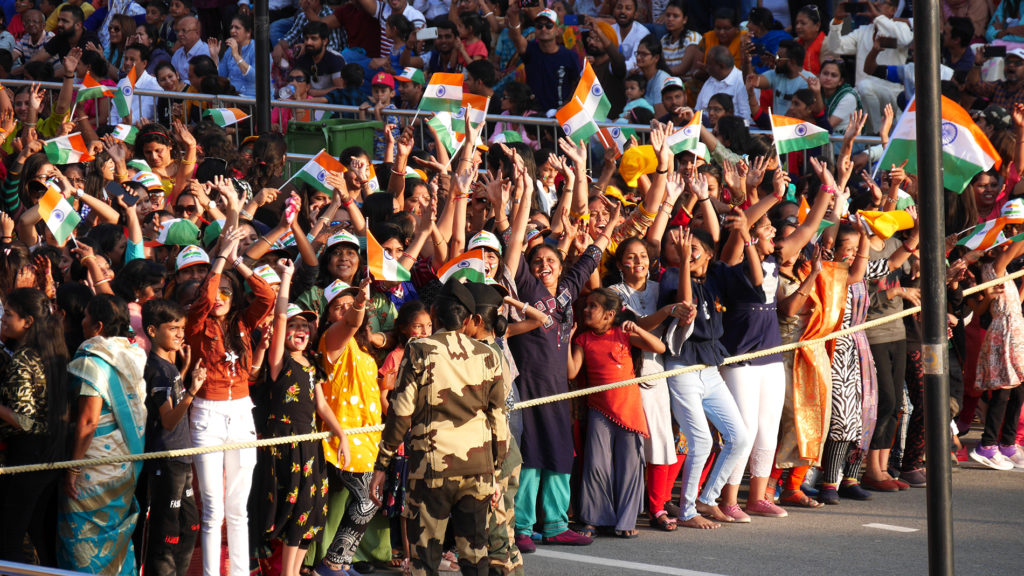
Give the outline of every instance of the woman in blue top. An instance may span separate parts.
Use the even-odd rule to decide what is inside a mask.
[[[723,301],[725,309],[723,320],[730,327],[721,341],[730,356],[741,355],[782,345],[777,311],[778,263],[791,261],[814,236],[825,213],[834,197],[839,207],[846,202],[837,192],[834,179],[823,163],[811,157],[809,161],[823,184],[804,223],[785,238],[776,238],[776,230],[765,216],[768,210],[784,197],[790,179],[784,171],[776,169],[773,181],[774,195],[768,195],[744,212],[737,210],[730,216],[733,233],[722,252],[722,260],[734,266],[753,248],[763,281],[759,283],[744,280],[733,285]],[[737,496],[745,465],[741,462],[733,468],[722,494],[721,509],[739,522],[750,522],[748,514],[770,517],[786,517],[787,513],[766,496],[768,482],[775,457],[779,427],[785,398],[785,368],[781,354],[773,354],[722,369],[722,375],[738,406],[752,444],[750,454],[751,482],[745,513],[737,504]],[[744,251],[740,240],[748,243]]]
[[[226,77],[241,96],[254,98],[256,94],[255,85],[255,44],[252,39],[253,29],[252,18],[237,15],[232,19],[229,33],[230,37],[223,42],[227,49],[221,56],[221,43],[219,39],[211,38],[208,42],[211,57],[218,61],[218,75]]]

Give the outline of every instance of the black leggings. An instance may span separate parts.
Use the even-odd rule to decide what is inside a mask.
[[[13,562],[26,563],[24,540],[26,532],[30,537],[42,566],[56,567],[57,510],[58,486],[66,471],[51,470],[20,474],[0,476],[0,559]]]
[[[906,340],[880,344],[871,344],[870,348],[876,365],[878,393],[878,401],[876,425],[869,448],[873,450],[891,449],[893,443],[898,423],[898,412],[897,389],[902,390],[902,384],[905,373],[906,359]]]
[[[1018,424],[1024,399],[1024,385],[1009,389],[992,390],[986,393],[989,405],[986,414],[980,446],[992,446],[998,443],[1011,446],[1015,444]]]

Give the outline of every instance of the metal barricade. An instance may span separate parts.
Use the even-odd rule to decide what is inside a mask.
[[[520,125],[535,133],[537,141],[556,142],[561,135],[561,128],[556,119],[542,116],[510,116],[489,114],[482,138],[487,142],[489,131],[499,122]],[[157,91],[137,90],[135,96],[208,103],[211,108],[238,106],[255,106],[256,99],[238,96]],[[351,117],[359,115],[360,107],[288,100],[271,99],[271,106],[277,108],[319,111]],[[625,124],[609,122],[597,122],[599,127],[614,127],[631,129],[636,132],[638,141],[642,144],[647,144],[650,131],[650,125]],[[63,84],[56,82],[33,82],[25,80],[4,80],[4,85],[11,87],[29,86],[35,84],[48,89],[59,90]],[[242,139],[256,133],[254,120],[242,124],[233,132],[236,144],[240,144]],[[409,120],[426,117],[419,110],[389,109],[386,114]],[[855,139],[855,144],[872,145],[881,143],[881,139],[876,136],[860,136]],[[415,128],[420,131],[420,142],[426,141],[426,131],[425,122],[419,122]],[[288,159],[296,161],[311,159],[310,155],[288,153]],[[751,135],[771,135],[769,130],[751,129]],[[829,146],[843,141],[843,136],[832,134]],[[593,169],[594,154],[588,154],[589,167]],[[807,169],[805,156],[803,170]]]

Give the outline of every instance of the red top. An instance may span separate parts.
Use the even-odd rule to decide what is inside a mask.
[[[624,381],[635,377],[629,337],[620,327],[615,327],[600,335],[587,331],[576,338],[576,344],[583,349],[583,374],[587,388]],[[639,387],[635,385],[630,385],[586,396],[590,408],[597,410],[617,425],[629,431],[649,437],[649,433]]]
[[[207,400],[222,401],[247,397],[249,393],[248,384],[251,366],[252,347],[251,342],[252,332],[273,308],[277,295],[262,278],[254,274],[247,280],[254,296],[233,327],[241,332],[245,350],[226,351],[221,323],[210,315],[218,297],[221,275],[211,273],[207,277],[189,311],[186,323],[185,337],[196,360],[201,358],[207,371],[207,380],[197,395]]]

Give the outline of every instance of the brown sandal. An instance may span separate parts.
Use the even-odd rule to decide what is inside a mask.
[[[675,531],[678,527],[675,519],[671,519],[667,513],[667,512],[651,519],[651,526],[658,528],[664,531]]]
[[[807,496],[801,489],[794,491],[784,491],[779,500],[780,504],[784,506],[793,506],[813,509],[823,507],[824,504]]]

